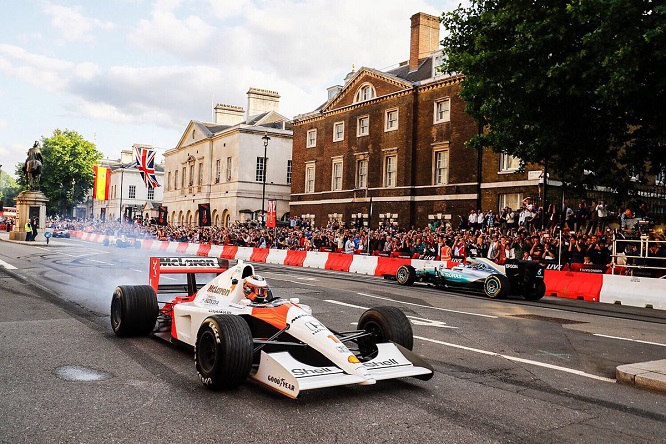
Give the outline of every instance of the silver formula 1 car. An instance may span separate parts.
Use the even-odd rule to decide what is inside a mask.
[[[355,331],[337,331],[329,328],[313,316],[311,309],[296,298],[286,299],[274,297],[266,281],[256,274],[253,265],[241,262],[230,268],[225,259],[202,257],[152,257],[150,261],[150,285],[117,287],[113,295],[111,307],[111,322],[114,332],[120,336],[153,335],[175,343],[193,347],[196,369],[203,384],[210,389],[227,389],[236,387],[250,378],[289,397],[296,398],[302,390],[350,384],[370,385],[379,380],[406,377],[428,380],[434,375],[432,366],[412,351],[413,339],[411,324],[402,311],[390,306],[371,308],[362,314]],[[165,273],[186,274],[187,282],[183,284],[160,284],[160,276]],[[218,275],[205,284],[196,283],[196,276],[202,273]],[[168,299],[158,301],[164,294],[172,294]]]

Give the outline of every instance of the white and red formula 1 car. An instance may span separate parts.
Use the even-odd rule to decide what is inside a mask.
[[[400,309],[388,306],[371,308],[362,314],[355,331],[336,331],[326,327],[312,315],[312,310],[295,298],[288,299],[275,298],[265,280],[256,274],[253,265],[240,261],[232,268],[225,259],[201,257],[151,257],[150,262],[150,285],[116,287],[111,306],[111,322],[114,332],[120,336],[153,335],[172,342],[194,347],[195,366],[203,384],[210,389],[232,389],[251,378],[293,399],[303,390],[351,384],[370,385],[379,380],[414,376],[425,381],[433,376],[433,367],[412,351],[413,335],[410,322]],[[160,276],[166,273],[186,275],[186,282],[181,284],[160,284]],[[205,273],[218,275],[205,284],[196,283],[196,276]],[[157,295],[172,294],[168,300],[158,301]]]

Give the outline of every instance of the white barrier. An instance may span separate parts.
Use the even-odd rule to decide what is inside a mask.
[[[329,253],[325,252],[312,251],[308,251],[302,267],[325,269],[326,262],[328,261]]]
[[[208,253],[208,257],[214,257],[218,258],[222,256],[221,255],[223,251],[223,246],[221,245],[211,245],[211,247]]]
[[[375,271],[377,267],[379,256],[354,255],[352,262],[350,265],[349,272],[370,275],[374,275]]]
[[[250,259],[254,250],[252,247],[238,247],[238,251],[237,251],[235,259],[239,260],[238,259],[246,261],[250,261]]]
[[[284,264],[284,260],[287,256],[287,250],[278,250],[271,248],[268,252],[268,256],[266,256],[266,264],[275,264],[282,265]]]
[[[666,309],[666,279],[660,279],[630,276],[604,275],[602,287],[600,294],[599,302],[604,303],[620,303],[625,306],[642,307],[640,308],[650,307],[662,310]]]

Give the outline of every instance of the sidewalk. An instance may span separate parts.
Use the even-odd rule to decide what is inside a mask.
[[[5,231],[0,231],[0,241],[4,241],[19,244],[34,246],[67,246],[68,244],[57,239],[51,238],[48,244],[44,235],[41,230],[37,236],[38,240],[28,242],[26,241],[10,240],[10,233]]]

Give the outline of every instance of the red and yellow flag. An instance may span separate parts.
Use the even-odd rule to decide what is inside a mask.
[[[109,200],[109,191],[111,171],[110,168],[106,168],[97,166],[94,166],[94,170],[95,176],[93,190],[93,198],[99,200]]]

